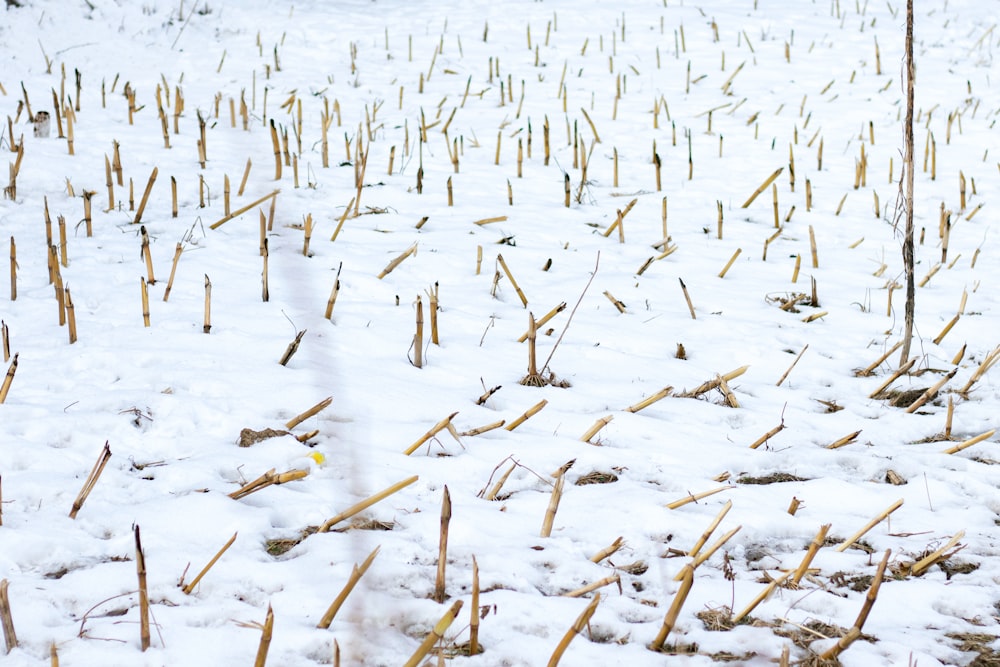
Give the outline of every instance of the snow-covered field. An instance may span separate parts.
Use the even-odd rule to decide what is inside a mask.
[[[861,636],[839,656],[843,665],[963,665],[997,659],[1000,597],[997,413],[1000,379],[989,371],[998,331],[995,124],[1000,111],[993,52],[1000,44],[991,2],[917,3],[916,26],[916,363],[888,391],[941,390],[909,413],[918,392],[871,397],[899,366],[899,351],[860,375],[901,339],[903,324],[902,226],[893,227],[902,162],[904,4],[898,1],[510,2],[146,2],[9,0],[0,29],[0,152],[18,173],[0,204],[0,231],[16,250],[16,296],[0,289],[9,384],[0,389],[1,568],[18,642],[3,664],[130,665],[246,665],[260,659],[261,623],[274,610],[267,664],[400,664],[544,665],[585,609],[593,614],[562,656],[562,665],[768,664],[814,660],[849,633],[885,553],[886,574]],[[652,651],[698,542],[718,549],[696,569],[661,653]],[[136,538],[140,529],[148,590],[151,646],[143,653]],[[352,573],[377,547],[381,548],[326,630],[316,627]],[[565,307],[537,329],[537,364],[542,387],[527,386],[529,313],[538,321],[562,303]],[[450,497],[444,604],[434,600],[445,490]],[[107,441],[111,456],[74,519],[68,515]],[[229,495],[270,470],[294,478],[235,499]],[[478,572],[479,655],[468,657],[475,562]],[[34,137],[25,102],[52,115],[50,137]],[[241,448],[241,429],[291,431]],[[731,621],[779,577],[782,583],[734,628]],[[189,593],[184,589],[235,533],[235,541]],[[359,502],[392,486],[396,491],[330,526]],[[556,486],[562,493],[548,536],[543,525]],[[288,423],[329,396],[332,403],[290,428]],[[407,663],[437,625],[430,652]],[[56,298],[59,281],[72,296],[69,312]],[[266,298],[260,220],[267,228]],[[284,366],[278,361],[301,332],[299,347]],[[620,549],[603,560],[594,555],[621,538]],[[564,596],[603,579],[599,591]],[[439,342],[431,342],[433,294]]]

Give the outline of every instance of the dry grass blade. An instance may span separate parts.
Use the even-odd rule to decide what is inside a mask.
[[[588,625],[601,599],[600,593],[591,600],[591,601],[560,641],[547,663],[547,667],[556,667],[559,663],[564,653],[575,636],[581,634]]]
[[[182,591],[186,594],[191,594],[194,589],[200,581],[221,557],[232,545],[236,540],[238,533],[234,534],[213,557],[191,582],[183,587]]]
[[[836,547],[836,551],[843,552],[874,527],[903,505],[904,499],[899,499],[879,514],[853,535]]]
[[[99,456],[78,495],[74,501],[68,517],[75,519],[77,514],[86,500],[99,478],[104,468],[111,456],[111,452],[108,442],[106,441]]]
[[[18,646],[18,642],[13,623],[9,599],[8,589],[9,583],[6,578],[0,581],[0,625],[2,625],[6,647],[6,653],[9,653]]]
[[[380,550],[380,546],[375,548],[363,562],[359,565],[354,565],[348,581],[326,611],[316,627],[320,629],[328,629],[339,610],[356,585],[367,571],[378,554]]]
[[[421,664],[420,662],[430,651],[434,644],[442,640],[447,630],[453,622],[463,606],[463,600],[457,600],[447,612],[443,616],[409,659],[404,663],[404,667],[416,667]]]
[[[327,532],[335,525],[349,518],[373,505],[378,502],[417,481],[419,476],[414,475],[387,488],[379,492],[352,506],[346,510],[324,522],[319,529],[319,532]]]

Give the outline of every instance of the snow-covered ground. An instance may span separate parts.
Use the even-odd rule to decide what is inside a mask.
[[[840,655],[843,665],[969,665],[1000,628],[998,449],[995,435],[951,455],[943,450],[995,429],[1000,381],[991,370],[966,387],[998,342],[995,125],[999,111],[993,51],[1000,43],[990,2],[916,3],[916,280],[915,365],[889,390],[924,390],[956,371],[937,396],[912,413],[871,396],[900,364],[897,350],[868,375],[856,375],[902,339],[903,313],[902,226],[893,227],[902,161],[904,2],[483,2],[143,2],[22,0],[3,13],[0,109],[3,160],[24,136],[14,196],[0,200],[0,232],[16,246],[16,300],[0,289],[0,312],[17,366],[0,411],[1,562],[18,642],[3,664],[43,665],[55,646],[61,665],[246,665],[255,660],[268,607],[274,610],[268,665],[346,664],[404,665],[457,600],[465,605],[425,659],[473,665],[544,665],[596,593],[562,595],[611,576],[590,621],[562,655],[566,665],[710,664],[727,657],[753,666],[812,659],[848,633],[886,550],[889,566],[861,638]],[[731,506],[701,552],[740,528],[699,568],[664,648],[686,657],[667,658],[650,650],[679,588],[689,553],[728,502]],[[824,525],[828,538],[795,588],[788,579],[735,629],[718,630],[777,578],[798,568]],[[46,203],[62,282],[71,293],[78,340],[71,345],[50,278]],[[135,528],[141,528],[151,620],[151,647],[141,652]],[[352,572],[377,546],[381,549],[327,630],[315,627]],[[433,600],[445,487],[451,499],[444,605]],[[538,330],[537,365],[548,387],[526,387],[528,321],[566,306]],[[312,531],[365,498],[417,475],[418,479],[321,534]],[[228,495],[272,469],[309,474],[235,500]],[[75,519],[67,515],[107,441],[112,455]],[[480,655],[468,657],[474,557],[479,573]],[[549,537],[542,528],[559,470],[571,460]],[[269,300],[263,300],[260,218],[272,213],[267,262]],[[50,137],[34,137],[24,102],[52,114]],[[110,204],[104,169],[117,144],[123,176]],[[954,538],[945,560],[915,577],[910,566]],[[455,439],[446,427],[405,453],[450,415],[455,434],[503,421],[505,426]],[[188,595],[186,585],[236,532],[236,540]],[[242,448],[243,428],[292,431]],[[418,297],[423,317],[422,368],[413,364]],[[777,169],[777,226],[770,184],[748,207],[743,204]],[[277,180],[271,124],[288,145]],[[71,143],[59,136],[54,98],[67,136],[65,108],[75,106]],[[683,396],[729,372],[730,400],[718,388]],[[891,508],[856,547],[835,548]],[[332,404],[289,429],[287,422],[332,395]],[[431,342],[430,300],[437,292],[439,345]],[[205,279],[211,280],[211,332],[204,333]],[[946,256],[940,235],[942,206],[951,214]],[[157,173],[139,224],[133,223],[154,167]],[[598,563],[590,558],[620,537],[622,548]],[[168,300],[164,295],[178,243],[182,249]],[[278,361],[300,331],[301,345],[285,366]],[[148,281],[149,323],[144,323],[140,281]],[[323,167],[323,113],[328,114],[328,167]],[[199,165],[199,114],[204,120],[205,164]],[[340,287],[331,317],[324,317],[339,271]],[[543,400],[544,408],[511,430],[516,419]],[[92,198],[92,236],[84,219],[84,197]],[[670,509],[670,504],[716,488],[719,492]],[[485,496],[513,465],[495,500]],[[666,398],[628,411],[669,386]]]

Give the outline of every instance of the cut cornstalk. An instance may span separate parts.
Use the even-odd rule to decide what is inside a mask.
[[[680,283],[683,295],[692,318],[692,319],[696,319],[695,309],[694,308],[686,286],[683,280],[679,278]]]
[[[781,385],[791,372],[799,361],[810,345],[806,344],[793,361],[792,363],[777,382],[775,386],[781,386]]]
[[[824,546],[827,534],[832,524],[823,524],[819,531],[810,544],[804,557],[795,571],[791,584],[797,586],[808,570],[809,566],[819,549]]]
[[[77,514],[96,484],[103,470],[111,456],[111,452],[108,441],[105,443],[100,454],[84,484],[73,503],[69,515],[70,518],[75,519]]]
[[[0,385],[0,405],[5,402],[18,366],[18,359],[19,353],[15,353],[3,381]],[[3,330],[6,331],[6,326]]]
[[[378,275],[378,279],[382,279],[397,267],[406,259],[417,252],[417,243],[416,242],[390,262]]]
[[[142,314],[145,328],[150,326],[150,317],[149,300],[147,284],[145,277],[140,277],[141,300],[142,306]]]
[[[0,581],[0,625],[2,625],[5,640],[6,650],[8,654],[15,648],[17,648],[19,644],[13,623],[8,591],[9,583],[6,578]]]
[[[940,389],[956,375],[958,368],[951,371],[947,374],[933,386],[929,388],[906,409],[906,413],[913,413],[927,402],[935,397],[938,393]]]
[[[689,593],[693,583],[693,571],[684,570],[682,582],[666,614],[662,625],[656,637],[649,647],[652,651],[662,651],[666,640],[676,623],[681,609]]]
[[[204,301],[203,333],[209,334],[211,329],[211,298],[212,284],[208,275],[205,273],[204,282],[205,292]]]
[[[557,667],[563,655],[571,642],[577,635],[582,634],[589,625],[590,620],[594,614],[601,598],[599,593],[591,601],[560,641],[547,663],[547,667]]]
[[[734,488],[732,485],[726,485],[710,490],[688,495],[665,505],[671,510],[679,508],[690,503],[695,502],[709,496]]]
[[[317,532],[327,532],[335,525],[355,515],[391,495],[417,481],[419,477],[414,475],[391,486],[357,503],[346,510],[327,520],[320,527]]]
[[[956,545],[965,535],[965,530],[962,530],[957,533],[944,545],[919,561],[912,564],[909,569],[911,576],[919,576],[934,564],[946,558],[946,553]]]
[[[505,427],[505,430],[512,431],[539,412],[546,406],[548,402],[547,399],[543,399],[537,403],[522,414]]]
[[[886,389],[897,379],[908,372],[916,362],[916,359],[910,359],[909,361],[896,371],[888,378],[874,391],[869,396],[870,399],[879,398]]]
[[[501,420],[479,427],[477,427],[460,433],[459,436],[476,436],[481,434],[501,427],[505,424],[505,420]]]
[[[741,248],[737,248],[737,249],[720,272],[719,271],[718,278],[724,278],[726,274],[735,262],[743,250]]]
[[[959,395],[966,396],[976,382],[995,364],[1000,360],[1000,345],[986,355],[984,359],[965,385],[957,392]]]
[[[331,238],[331,242],[336,241],[337,238],[346,220],[350,213],[355,202],[355,198],[353,196],[352,198],[339,219]]]
[[[787,428],[782,420],[780,424],[767,432],[760,437],[749,446],[752,449],[756,449],[786,428]]]
[[[135,554],[138,582],[139,607],[141,648],[144,653],[150,646],[149,601],[147,585],[147,574],[143,549],[141,543],[140,528],[137,523],[133,528],[134,532],[136,556]]]
[[[893,346],[867,367],[855,373],[859,376],[868,376],[891,355],[903,345],[902,341],[897,341]]]
[[[554,521],[565,483],[565,475],[559,475],[551,494],[549,503],[544,516],[542,527],[540,533],[541,537],[550,537]]]
[[[957,444],[944,450],[943,453],[950,454],[954,454],[985,440],[991,437],[996,433],[996,429],[993,429]]]
[[[711,536],[714,531],[718,526],[733,506],[731,499],[723,507],[702,535],[696,542],[688,554],[692,558],[697,557],[699,552]]]
[[[255,658],[254,667],[265,667],[267,656],[272,638],[273,632],[274,617],[273,610],[270,604],[269,604],[264,623],[259,626],[261,630],[261,636]]]
[[[839,640],[818,658],[822,661],[836,661],[838,655],[845,650],[857,639],[861,637],[863,627],[874,604],[883,579],[885,570],[892,550],[886,550],[866,595],[865,601],[854,624],[847,634]]]
[[[171,292],[177,266],[182,253],[183,253],[183,247],[181,243],[177,243],[169,277],[163,300],[167,301]]]
[[[210,229],[216,229],[225,223],[243,214],[264,202],[277,196],[281,191],[276,189],[252,202],[226,215],[214,223],[210,225]]]
[[[135,216],[132,222],[134,224],[139,224],[153,186],[157,177],[158,172],[158,168],[154,167],[148,180],[145,189]]]
[[[342,268],[342,261],[338,266],[338,267],[331,293],[327,303],[325,314],[326,319],[331,319],[333,311],[340,289],[340,282],[339,278]]]
[[[591,562],[598,563],[612,555],[622,548],[624,545],[623,537],[619,536],[615,540],[611,545],[602,549],[596,553],[590,558]]]
[[[303,470],[293,469],[277,475],[272,467],[272,469],[228,495],[234,499],[240,499],[260,490],[273,485],[278,485],[305,478],[309,474],[307,470]]]
[[[279,364],[286,367],[292,357],[297,351],[304,336],[307,331],[305,329],[298,332],[292,342],[289,343],[279,361]]]
[[[238,533],[235,533],[213,557],[191,582],[183,587],[182,589],[185,594],[191,594],[197,585],[207,573],[236,540]]]
[[[374,549],[360,565],[356,564],[353,566],[352,571],[346,584],[331,604],[319,622],[316,627],[320,629],[328,629],[332,623],[336,615],[356,585],[367,571],[378,554],[380,550],[380,546]]]
[[[502,269],[514,288],[524,307],[527,307],[528,301],[525,295],[515,280],[510,270],[501,254],[498,253],[497,260]]]
[[[741,525],[732,529],[723,535],[705,551],[693,557],[692,561],[684,565],[680,571],[674,576],[674,581],[682,581],[688,574],[692,575],[697,568],[707,560],[742,528]]]
[[[829,449],[837,449],[852,443],[855,441],[862,431],[858,430],[842,437],[826,446]]]
[[[781,167],[774,171],[752,194],[740,208],[748,208],[757,197],[766,190],[783,171],[785,167]]]
[[[451,420],[458,414],[457,410],[445,418],[441,420],[404,451],[404,455],[410,455],[416,451],[422,445],[435,436],[441,431],[447,428],[451,425]]]
[[[630,406],[624,409],[625,412],[634,413],[638,412],[671,395],[673,388],[672,386],[667,386],[657,392],[633,405]]]
[[[432,599],[439,603],[443,603],[446,598],[446,575],[447,549],[449,526],[452,515],[452,505],[449,490],[445,484],[443,493],[440,523],[439,546],[438,560],[434,593]]]
[[[600,588],[616,583],[621,590],[621,577],[618,573],[598,580],[572,591],[562,594],[562,597],[573,597],[571,598],[581,597]]]
[[[835,550],[839,552],[843,552],[879,523],[886,519],[904,503],[904,499],[898,499],[885,510],[875,517],[853,535],[837,546]]]
[[[535,321],[535,325],[536,329],[544,325],[556,315],[564,310],[567,306],[566,302],[562,302],[547,313],[541,318]],[[529,338],[529,332],[526,331],[522,336],[518,338],[518,342],[523,343]]]
[[[599,419],[580,437],[580,440],[592,444],[591,440],[603,428],[614,419],[614,415],[608,415]]]
[[[741,367],[706,382],[692,390],[679,395],[687,398],[696,397],[719,387],[721,378],[728,382],[744,374],[749,369],[749,364]]]
[[[731,622],[735,624],[750,614],[756,607],[767,599],[779,585],[781,585],[793,573],[789,571],[774,579],[739,613],[732,618]]]
[[[492,487],[485,497],[486,500],[492,501],[496,500],[499,493],[506,481],[517,467],[517,463],[512,463],[508,469]]]
[[[421,660],[427,655],[435,644],[444,639],[445,634],[459,613],[463,605],[463,600],[457,600],[447,612],[442,617],[431,631],[425,638],[410,658],[404,663],[404,667],[416,667],[421,664]]]
[[[286,423],[286,428],[290,430],[307,419],[317,414],[329,406],[332,402],[332,396],[326,398],[302,413],[294,417]]]
[[[480,619],[479,614],[479,600],[480,592],[478,564],[475,556],[472,556],[472,584],[470,614],[470,624],[469,655],[472,656],[479,654],[479,643],[478,643]]]

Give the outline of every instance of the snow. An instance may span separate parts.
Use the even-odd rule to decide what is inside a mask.
[[[998,343],[992,196],[1000,184],[990,154],[997,114],[990,5],[966,1],[917,8],[916,171],[917,281],[943,265],[917,292],[914,374],[895,381],[891,389],[927,388],[957,367],[941,394],[913,414],[870,396],[899,364],[897,351],[868,378],[855,375],[901,339],[903,320],[902,229],[892,225],[902,162],[903,3],[798,2],[608,3],[592,2],[243,2],[239,4],[25,0],[6,9],[1,30],[3,155],[24,135],[15,199],[0,199],[0,228],[17,242],[17,299],[0,294],[0,313],[19,363],[2,406],[0,577],[6,580],[18,643],[4,664],[41,665],[54,645],[63,664],[250,664],[268,608],[275,614],[269,665],[333,664],[335,640],[347,665],[403,665],[456,599],[465,606],[437,646],[450,656],[469,639],[473,557],[479,569],[482,655],[453,657],[454,665],[544,665],[588,602],[560,595],[615,574],[586,629],[567,647],[563,665],[659,665],[666,659],[651,650],[693,545],[729,501],[733,505],[707,543],[741,527],[695,574],[693,586],[666,644],[686,653],[678,663],[707,666],[724,651],[751,665],[808,659],[832,645],[836,632],[805,647],[787,638],[810,621],[850,629],[885,550],[890,564],[861,639],[839,656],[842,664],[963,665],[976,657],[949,634],[998,634],[998,450],[995,436],[949,456],[943,449],[996,428],[997,379],[988,371],[966,395],[958,392]],[[750,613],[756,623],[710,632],[695,613],[726,607],[741,611],[781,571],[794,570],[825,523],[831,531],[798,589],[782,588]],[[59,215],[67,221],[65,283],[72,293],[79,339],[71,345],[50,285],[44,219],[46,200],[57,245]],[[279,188],[268,243],[269,301],[262,300],[258,205],[222,224],[224,177],[229,176],[233,211]],[[565,301],[566,307],[538,331],[538,365],[570,386],[525,387],[527,323]],[[269,540],[294,540],[369,496],[415,475],[419,479],[324,533],[311,534],[281,556],[267,553]],[[517,417],[544,399],[546,407],[519,426],[455,439],[444,428],[408,456],[403,452],[452,412],[457,433]],[[152,620],[151,647],[142,653],[134,526],[141,528]],[[444,487],[452,498],[445,605],[433,601]],[[330,395],[331,405],[290,430],[308,442],[286,435],[239,448],[240,430],[277,428]],[[315,627],[352,572],[378,546],[381,550],[328,629]],[[271,469],[308,471],[308,476],[233,500],[227,495]],[[154,167],[159,171],[143,214],[156,278],[149,280],[127,183],[138,205]],[[961,550],[918,577],[905,568],[962,531]],[[113,454],[75,520],[67,515],[106,441]],[[540,535],[557,470],[573,459],[550,537]],[[52,96],[77,103],[73,148],[57,132]],[[270,125],[272,119],[299,163],[276,180]],[[358,139],[368,156],[358,210],[330,241],[353,196]],[[728,383],[740,407],[729,407],[719,389],[684,398],[685,390],[749,365]],[[903,505],[863,536],[873,553],[835,547],[901,498]],[[109,206],[103,166],[118,141],[125,180]],[[35,137],[21,104],[23,83],[33,109],[53,113],[51,137]],[[411,365],[417,296],[424,316],[424,367]],[[770,186],[745,209],[746,199],[781,166],[776,181],[782,230],[775,230]],[[188,596],[181,590],[236,532],[236,540]],[[430,292],[438,285],[440,345],[430,344]],[[588,153],[586,183],[567,136],[574,126]],[[946,260],[938,233],[941,204],[953,214]],[[322,167],[321,116],[330,108],[329,168]],[[663,198],[672,253],[638,270],[661,251]],[[162,84],[171,142],[165,148],[156,97]],[[206,167],[198,166],[198,111],[206,120]],[[211,281],[211,333],[202,333],[206,275]],[[150,326],[143,325],[139,277],[149,281]],[[589,558],[621,536],[626,546],[599,564]],[[625,409],[669,386],[673,394],[634,413]],[[93,237],[83,223],[83,192],[93,192]],[[184,246],[168,301],[163,297],[178,242]],[[618,476],[615,483],[576,485],[593,471]],[[757,485],[742,480],[779,473],[799,480]],[[941,441],[949,399],[955,401],[951,442]],[[277,360],[301,330],[302,344],[285,367]],[[340,266],[340,288],[331,320],[323,316]],[[668,503],[721,487],[725,490],[671,510]],[[516,462],[496,501],[482,496]],[[865,184],[853,187],[862,148],[868,164]],[[806,294],[795,313],[777,307],[796,292]],[[381,279],[377,275],[415,243],[418,249]],[[586,444],[579,437],[609,414],[614,417]],[[620,234],[604,234],[633,198]],[[939,344],[933,342],[964,303],[964,313]],[[526,308],[498,260],[499,253],[528,301]],[[781,424],[786,427],[755,450],[748,445]],[[178,217],[171,217],[171,176],[177,180]],[[135,93],[134,125],[129,123],[126,83]],[[309,214],[314,230],[305,256],[303,223]],[[657,191],[653,152],[662,159],[662,191]],[[249,107],[249,130],[238,117],[241,94]],[[834,450],[826,446],[860,429],[857,439]],[[248,159],[253,162],[243,195],[236,194]],[[553,158],[543,165],[545,119]],[[687,286],[697,320],[690,316],[678,278]],[[960,171],[967,181],[965,210],[959,200]],[[173,133],[177,89],[185,102]],[[933,134],[934,166],[922,167]],[[566,172],[574,201],[563,206]],[[814,277],[820,307],[808,305]],[[294,122],[301,102],[301,150]],[[909,483],[887,484],[890,469]]]

